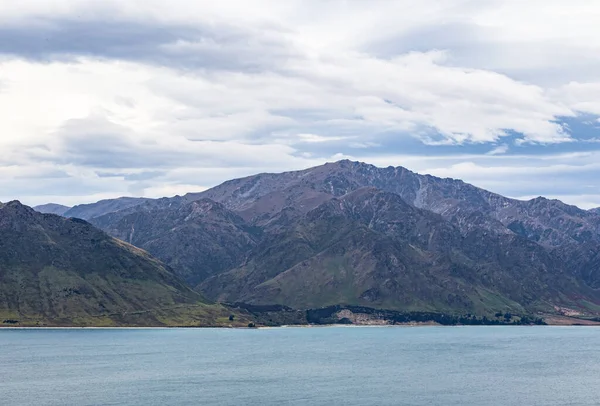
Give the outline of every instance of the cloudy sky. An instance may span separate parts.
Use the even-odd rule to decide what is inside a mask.
[[[400,165],[421,173],[458,178],[507,196],[525,198],[544,195],[586,208],[600,206],[600,3],[596,1],[549,1],[309,1],[218,1],[23,0],[0,2],[0,201],[17,199],[32,205],[51,201],[70,205],[125,195],[156,197],[203,190],[231,178],[260,172],[299,169],[345,158],[368,162],[379,166]]]

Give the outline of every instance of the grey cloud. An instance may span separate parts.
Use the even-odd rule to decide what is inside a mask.
[[[147,137],[137,134],[128,128],[114,123],[99,114],[83,119],[73,119],[66,122],[54,135],[52,143],[42,148],[30,149],[26,158],[30,161],[47,162],[57,164],[68,164],[95,169],[104,174],[126,172],[122,169],[143,170],[149,176],[153,173],[183,167],[204,167],[253,166],[271,161],[275,164],[286,162],[295,151],[291,147],[272,144],[246,144],[239,142],[193,141],[180,137],[173,137],[169,134],[153,134]],[[264,160],[267,155],[270,160]]]
[[[111,172],[96,172],[97,175],[102,178],[116,178],[114,177],[122,178],[126,181],[145,181],[154,179],[163,176],[168,172],[164,171],[144,171],[139,173],[133,173]]]
[[[149,164],[150,157],[145,158],[136,153],[136,144],[131,141],[128,129],[113,123],[101,117],[94,117],[86,119],[77,119],[69,120],[55,135],[60,144],[55,150],[56,154],[53,159],[60,163],[73,163],[79,165],[95,167],[143,167]]]
[[[66,122],[53,135],[52,142],[46,145],[39,145],[34,148],[29,148],[23,153],[26,160],[52,163],[62,165],[70,164],[79,166],[97,168],[152,168],[165,166],[168,162],[173,165],[175,156],[163,156],[160,152],[149,154],[148,146],[135,141],[130,129],[111,122],[102,116],[93,116],[82,119],[73,119]],[[101,171],[100,177],[108,177],[109,171]]]
[[[24,198],[30,196],[81,196],[99,193],[113,192],[115,188],[115,184],[93,182],[76,176],[58,178],[42,178],[25,182],[21,179],[16,178],[0,179],[0,188],[5,199]],[[43,203],[42,199],[36,203]]]
[[[195,24],[191,26],[153,22],[125,21],[106,19],[96,20],[56,19],[52,20],[36,20],[18,25],[0,27],[0,54],[42,62],[72,60],[78,57],[93,57],[134,61],[178,68],[255,71],[274,69],[283,60],[299,56],[298,51],[286,39],[284,30],[274,26],[240,27],[223,24]]]
[[[516,79],[542,85],[554,85],[566,83],[573,80],[585,82],[599,79],[598,71],[600,64],[596,54],[592,52],[583,44],[578,48],[574,46],[561,47],[554,43],[532,40],[527,40],[515,42],[498,40],[501,27],[492,28],[462,21],[454,21],[441,24],[422,25],[417,28],[386,38],[368,42],[361,49],[376,57],[387,59],[410,52],[426,52],[434,50],[442,50],[449,51],[446,64],[457,67],[466,66],[473,68],[489,70],[504,74]]]
[[[363,46],[363,50],[373,55],[383,58],[387,58],[410,52],[426,52],[432,50],[452,50],[454,55],[468,52],[475,47],[483,47],[486,42],[486,38],[490,37],[491,32],[481,27],[468,23],[453,22],[444,24],[426,25],[410,30],[399,35],[370,42]]]
[[[46,170],[34,173],[20,173],[13,175],[13,179],[18,180],[29,180],[27,181],[42,179],[58,179],[56,180],[69,178],[72,177],[63,170],[55,169],[46,169]]]

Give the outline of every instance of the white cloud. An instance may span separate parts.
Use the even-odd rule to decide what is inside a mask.
[[[300,133],[302,134],[297,134],[297,138],[299,139],[299,142],[314,143],[319,143],[331,141],[338,141],[346,139],[346,137],[329,137],[323,136],[316,134]]]
[[[494,148],[488,152],[486,153],[489,155],[498,155],[505,154],[509,151],[509,147],[507,144],[503,144]]]
[[[593,83],[587,83],[571,82],[553,91],[555,99],[561,99],[575,111],[600,115],[600,81]]]

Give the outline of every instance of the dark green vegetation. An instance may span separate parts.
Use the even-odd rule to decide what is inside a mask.
[[[505,315],[492,317],[472,315],[472,314],[461,315],[432,312],[401,312],[352,306],[338,306],[324,308],[307,310],[306,314],[307,322],[315,324],[325,324],[338,323],[346,321],[352,323],[351,319],[345,318],[340,319],[340,312],[346,310],[354,314],[367,315],[371,316],[373,320],[384,320],[392,324],[421,323],[433,323],[443,325],[545,325],[544,321],[540,318],[534,318],[526,315],[514,317],[507,312]]]
[[[65,218],[50,214],[40,214],[16,201],[0,205],[0,318],[4,325],[97,326],[128,325],[152,326],[171,325],[228,325],[231,310],[219,305],[210,304],[199,294],[191,289],[164,265],[141,250],[109,236],[83,220]],[[242,326],[247,320],[243,314],[236,318]]]
[[[468,314],[461,315],[451,313],[429,312],[405,312],[359,306],[338,305],[315,309],[298,310],[279,305],[252,305],[245,303],[234,303],[229,306],[249,313],[262,325],[271,326],[312,324],[316,325],[339,324],[365,324],[380,325],[413,324],[464,325],[542,325],[546,324],[542,318],[528,315],[515,315],[499,312],[492,316]]]
[[[513,200],[475,187],[458,180],[419,175],[401,167],[378,168],[358,162],[342,161],[302,171],[259,175],[233,180],[201,193],[154,200],[130,201],[124,208],[116,201],[104,201],[96,217],[88,217],[90,222],[111,235],[145,250],[170,266],[175,273],[204,296],[219,302],[243,303],[260,324],[276,325],[315,322],[309,315],[316,309],[338,309],[334,316],[317,318],[329,322],[372,322],[387,317],[390,322],[434,322],[442,324],[538,324],[540,314],[566,314],[589,319],[600,315],[600,214],[539,197],[528,201]],[[339,314],[338,306],[361,310],[362,316]]]

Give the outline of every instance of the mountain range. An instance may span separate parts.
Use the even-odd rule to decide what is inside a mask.
[[[487,317],[497,313],[530,314],[564,314],[595,318],[600,311],[600,215],[599,210],[586,210],[541,197],[527,201],[512,199],[478,188],[459,180],[420,175],[402,167],[379,168],[368,164],[344,160],[304,170],[274,174],[261,174],[229,181],[203,192],[161,199],[122,198],[73,207],[58,214],[85,219],[118,240],[139,247],[163,262],[194,291],[211,300],[248,306],[281,306],[286,309],[305,310],[345,306],[401,312],[435,312],[449,314],[474,314]],[[41,211],[55,209],[47,206],[36,208]]]

